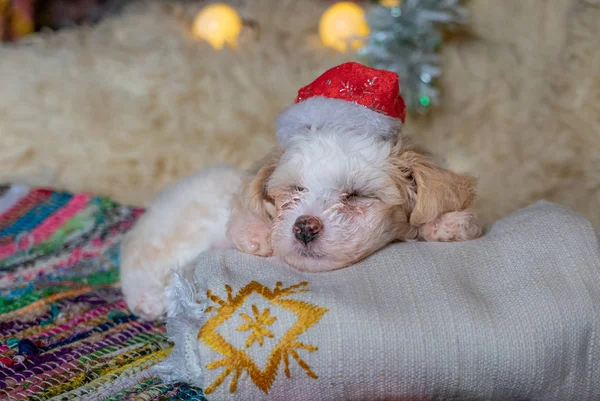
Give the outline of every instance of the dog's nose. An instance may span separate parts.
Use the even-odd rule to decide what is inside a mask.
[[[315,239],[319,234],[322,230],[323,226],[322,222],[317,217],[311,216],[300,216],[296,221],[293,227],[294,234],[297,239],[307,244]]]

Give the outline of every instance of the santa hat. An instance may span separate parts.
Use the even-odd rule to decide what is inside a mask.
[[[345,128],[352,131],[374,136],[391,137],[395,135],[405,121],[406,112],[405,103],[400,95],[398,74],[392,72],[370,68],[355,62],[348,62],[328,70],[310,84],[300,89],[294,104],[286,109],[277,119],[277,139],[284,148],[292,136],[302,133],[306,133],[313,127],[332,125]]]

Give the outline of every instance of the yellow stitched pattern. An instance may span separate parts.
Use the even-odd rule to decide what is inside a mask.
[[[251,330],[253,331],[248,337],[246,344],[246,348],[249,348],[256,340],[261,347],[263,344],[263,336],[266,337],[273,338],[272,332],[265,327],[271,325],[278,319],[275,317],[270,317],[270,309],[265,309],[259,317],[259,311],[256,305],[252,305],[254,319],[244,313],[240,313],[240,315],[247,323],[242,325],[237,328],[237,331],[246,331]]]
[[[285,376],[291,377],[289,358],[291,356],[310,378],[318,379],[317,375],[301,357],[297,350],[312,352],[318,351],[318,347],[297,341],[298,337],[308,329],[316,324],[328,310],[307,302],[286,298],[293,294],[306,293],[308,283],[304,282],[284,288],[282,283],[278,282],[273,290],[253,280],[233,296],[231,287],[226,285],[227,300],[223,300],[209,290],[207,296],[215,305],[208,308],[206,312],[215,312],[215,315],[208,319],[199,332],[198,338],[214,351],[224,357],[205,366],[208,370],[225,368],[211,385],[205,389],[205,394],[210,394],[225,381],[228,376],[233,374],[229,387],[230,392],[235,393],[240,375],[245,372],[256,386],[267,395],[276,377],[280,365],[283,360]],[[260,295],[273,306],[278,306],[296,315],[298,319],[278,341],[269,354],[264,369],[260,369],[250,355],[245,351],[256,343],[262,347],[264,338],[274,338],[273,332],[267,327],[274,324],[277,318],[271,315],[271,309],[266,308],[261,312],[256,304],[252,305],[253,318],[239,311],[251,294]],[[246,323],[239,326],[236,331],[251,331],[248,336],[245,349],[238,349],[217,332],[218,327],[234,315],[240,316]]]

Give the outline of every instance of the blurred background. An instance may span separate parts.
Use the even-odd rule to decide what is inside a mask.
[[[86,191],[109,196],[121,202],[144,206],[164,185],[207,165],[226,162],[245,168],[265,154],[275,144],[274,121],[283,108],[292,103],[298,89],[338,63],[353,60],[400,73],[402,92],[411,108],[404,131],[447,160],[449,167],[479,177],[479,196],[476,207],[487,222],[540,199],[562,203],[584,214],[600,228],[600,2],[596,0],[393,0],[341,2],[326,0],[235,0],[218,3],[203,1],[33,0],[0,0],[0,182],[50,186],[75,192]]]

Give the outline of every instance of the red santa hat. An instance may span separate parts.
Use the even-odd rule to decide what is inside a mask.
[[[328,125],[346,128],[350,131],[370,135],[389,137],[395,136],[405,120],[406,114],[405,104],[400,94],[398,74],[389,71],[373,69],[355,62],[348,62],[328,70],[310,84],[300,89],[294,104],[286,109],[277,119],[277,138],[282,146],[286,146],[292,136],[302,133],[306,133],[313,127]]]

